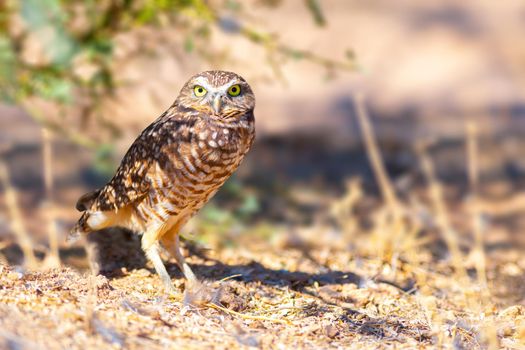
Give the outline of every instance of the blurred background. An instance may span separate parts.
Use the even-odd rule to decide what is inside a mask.
[[[0,2],[0,253],[3,260],[11,264],[55,266],[59,263],[84,267],[82,249],[64,245],[65,234],[79,217],[73,206],[79,196],[102,185],[111,177],[124,153],[137,135],[172,103],[185,81],[199,71],[213,69],[233,70],[248,79],[257,97],[256,114],[258,141],[237,173],[184,231],[189,240],[215,249],[259,238],[278,248],[341,245],[358,255],[390,261],[401,259],[419,264],[449,264],[454,272],[463,271],[482,285],[489,284],[493,295],[504,304],[524,300],[525,194],[525,4],[520,1],[415,1],[221,0],[114,0],[92,1],[56,0],[8,0]]]

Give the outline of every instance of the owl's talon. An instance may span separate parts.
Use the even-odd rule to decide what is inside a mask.
[[[194,280],[188,280],[186,285],[183,296],[183,301],[184,305],[188,305],[201,306],[213,302],[217,297],[219,290],[215,288],[209,283],[205,281],[200,281],[196,279]]]
[[[190,290],[194,290],[202,287],[203,285],[203,283],[196,278],[192,278],[194,279],[187,279],[185,285],[185,290],[190,289]]]
[[[164,284],[165,294],[168,295],[173,294],[177,294],[177,291],[174,286],[170,283],[169,285]]]
[[[179,292],[178,292],[173,288],[169,290],[166,290],[165,293],[166,297],[168,300],[175,301],[179,301],[181,300],[181,296]]]

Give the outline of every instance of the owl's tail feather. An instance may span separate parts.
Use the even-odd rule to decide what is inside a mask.
[[[87,211],[82,214],[82,215],[78,221],[69,233],[66,239],[67,244],[68,243],[72,243],[76,241],[80,238],[82,234],[86,234],[92,231],[90,227],[88,225],[87,221],[90,215],[91,214]]]
[[[76,204],[76,209],[79,211],[85,211],[89,209],[100,194],[101,190],[100,189],[95,191],[89,192],[81,196],[78,200]]]

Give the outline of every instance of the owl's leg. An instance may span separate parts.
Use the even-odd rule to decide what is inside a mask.
[[[197,278],[189,266],[185,261],[185,259],[180,250],[180,242],[178,233],[176,233],[171,235],[167,234],[162,238],[162,242],[166,248],[175,259],[180,268],[188,282],[190,286],[199,283]]]
[[[176,292],[171,282],[171,279],[162,260],[160,256],[160,247],[158,241],[151,241],[151,233],[147,232],[143,235],[142,242],[142,247],[148,259],[152,262],[157,273],[160,277],[165,287],[166,293],[171,294]]]

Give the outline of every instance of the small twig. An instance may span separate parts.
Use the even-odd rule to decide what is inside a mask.
[[[18,202],[17,193],[15,189],[12,185],[10,179],[9,171],[7,166],[1,158],[0,161],[0,182],[4,188],[6,203],[11,219],[11,227],[18,240],[24,255],[24,265],[29,268],[35,268],[37,265],[37,260],[34,253],[33,243],[26,229],[22,216]]]
[[[394,187],[387,173],[374,131],[367,113],[363,95],[359,94],[355,98],[355,110],[358,122],[360,126],[367,155],[375,177],[380,189],[382,197],[386,205],[386,216],[383,218],[388,232],[381,233],[380,239],[383,243],[381,244],[380,253],[383,257],[389,260],[394,256],[395,247],[399,247],[400,242],[406,241],[409,237],[407,234],[406,225],[404,218],[403,208],[395,192]]]
[[[465,279],[467,275],[463,265],[463,255],[460,249],[456,231],[452,227],[445,202],[442,187],[436,176],[433,162],[432,162],[425,149],[425,145],[423,143],[419,143],[416,148],[418,154],[421,162],[422,170],[428,182],[430,198],[432,202],[433,209],[436,216],[436,223],[442,233],[452,258],[452,262],[459,276]]]
[[[397,212],[399,207],[399,202],[394,190],[394,188],[389,178],[383,162],[380,150],[376,140],[376,137],[364,105],[364,97],[360,94],[355,97],[355,110],[364,140],[365,145],[368,157],[381,191],[384,200],[393,213]]]
[[[484,248],[484,242],[482,225],[480,209],[478,197],[479,176],[478,147],[478,142],[477,137],[478,131],[474,120],[469,120],[466,125],[467,152],[468,160],[468,175],[470,187],[470,194],[471,198],[470,205],[470,209],[475,242],[475,245],[473,249],[474,259],[479,284],[486,290],[487,285],[486,268],[486,260]]]
[[[233,275],[232,275],[225,277],[222,279],[217,282],[224,282],[234,278],[241,277],[242,277],[242,274],[235,274]]]
[[[356,71],[359,67],[353,59],[348,59],[347,61],[331,59],[317,54],[313,52],[299,49],[280,43],[278,38],[267,33],[263,33],[259,32],[254,29],[247,26],[241,26],[239,33],[248,40],[256,44],[262,45],[267,50],[269,63],[276,77],[283,82],[285,81],[280,66],[272,55],[279,54],[284,57],[304,60],[324,67],[330,71],[336,70],[349,71]]]
[[[52,155],[52,136],[50,132],[47,128],[42,128],[43,155],[44,173],[44,183],[46,195],[44,209],[47,221],[49,246],[50,248],[48,256],[46,258],[46,265],[49,267],[56,267],[60,266],[60,261],[58,243],[58,235],[56,223],[53,189]]]
[[[85,299],[83,308],[85,313],[84,324],[85,329],[88,333],[100,335],[105,341],[119,347],[120,348],[124,346],[125,342],[125,337],[114,329],[105,325],[98,317],[96,307],[99,303],[98,296],[98,289],[96,279],[95,267],[92,267],[90,275],[87,278],[88,289],[86,299]]]
[[[96,141],[86,136],[81,133],[71,130],[56,122],[54,122],[45,117],[38,109],[32,106],[27,103],[22,103],[22,106],[26,111],[29,116],[38,123],[46,128],[55,132],[63,136],[73,143],[84,147],[92,149],[96,149],[98,145]]]
[[[271,318],[263,316],[251,315],[243,314],[226,308],[213,303],[207,303],[206,306],[231,314],[244,319],[250,319],[255,320],[268,321],[281,324],[292,325],[291,321],[284,319],[283,320],[279,319]]]
[[[87,279],[88,289],[83,308],[85,315],[84,322],[85,320],[84,326],[86,331],[91,333],[94,332],[93,325],[93,321],[95,317],[95,308],[97,301],[97,295],[96,280],[95,282],[96,275],[91,272]]]
[[[95,333],[96,331],[95,327],[96,313],[95,308],[97,304],[98,296],[96,282],[96,277],[100,271],[100,266],[98,260],[98,250],[96,244],[85,237],[85,249],[90,270],[87,279],[88,289],[86,298],[83,307],[85,315],[84,321],[84,327],[87,332]]]

